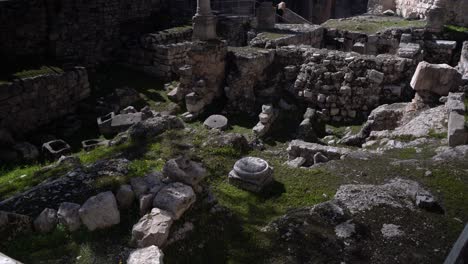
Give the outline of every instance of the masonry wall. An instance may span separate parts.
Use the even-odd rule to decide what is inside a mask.
[[[88,97],[90,93],[90,86],[88,80],[88,75],[86,69],[81,67],[77,67],[63,73],[43,75],[35,77],[15,80],[14,82],[0,85],[0,128],[5,128],[17,134],[21,134],[32,131],[41,126],[49,123],[58,118],[75,111],[79,102]]]
[[[139,42],[132,46],[126,47],[124,61],[137,68],[146,72],[147,73],[165,80],[173,80],[178,74],[178,69],[188,63],[188,58],[187,54],[192,45],[191,39],[192,35],[192,27],[184,27],[182,28],[176,28],[144,35],[140,38]]]
[[[119,38],[122,28],[131,24],[134,28],[125,30],[138,32],[144,28],[150,17],[166,5],[167,0],[97,0],[93,1],[83,0],[9,0],[0,2],[0,54],[14,62],[20,56],[30,56],[42,58],[47,57],[54,58],[60,61],[70,61],[79,62],[85,65],[92,65],[109,58],[114,50],[119,44]]]

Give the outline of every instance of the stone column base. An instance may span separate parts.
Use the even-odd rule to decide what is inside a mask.
[[[211,15],[206,16],[202,15],[197,15],[193,17],[193,34],[192,39],[195,40],[201,40],[203,41],[217,38],[216,30],[216,26],[217,20],[215,16]]]

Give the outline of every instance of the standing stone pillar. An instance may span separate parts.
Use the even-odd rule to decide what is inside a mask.
[[[192,38],[195,40],[201,40],[203,41],[217,38],[216,31],[216,22],[217,24],[216,18],[212,13],[210,0],[197,0],[197,11],[193,19],[193,34]]]

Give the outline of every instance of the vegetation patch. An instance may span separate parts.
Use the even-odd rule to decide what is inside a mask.
[[[419,20],[406,20],[402,18],[397,17],[379,16],[362,16],[358,17],[339,19],[333,19],[329,20],[322,24],[325,28],[335,28],[339,30],[344,30],[348,31],[361,32],[365,33],[372,34],[391,28],[404,28],[413,27],[420,28],[425,26],[426,22]]]
[[[468,33],[468,28],[466,27],[459,26],[453,25],[445,25],[444,28],[448,31],[458,32],[463,33]]]

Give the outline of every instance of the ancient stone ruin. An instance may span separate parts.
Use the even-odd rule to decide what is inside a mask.
[[[386,263],[462,263],[467,257],[468,183],[468,0],[370,0],[258,1],[248,0],[146,1],[126,0],[70,1],[0,0],[0,211],[0,263]]]

